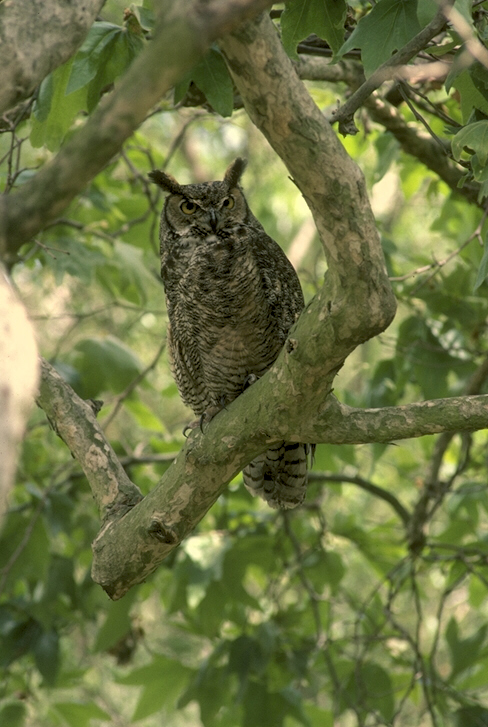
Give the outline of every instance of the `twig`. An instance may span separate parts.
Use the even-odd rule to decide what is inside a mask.
[[[385,80],[391,78],[392,69],[405,64],[415,56],[442,30],[446,23],[446,8],[452,4],[452,0],[439,9],[432,21],[400,50],[379,67],[349,99],[344,105],[332,114],[331,123],[339,122],[339,132],[345,136],[349,134],[355,134],[358,130],[354,123],[353,116],[357,110],[375,90],[383,84]]]
[[[411,514],[392,493],[366,480],[359,476],[349,476],[342,474],[335,474],[323,472],[310,472],[308,477],[309,481],[321,481],[337,483],[345,483],[354,484],[373,495],[382,499],[390,505],[401,519],[404,526],[408,527],[410,520]]]

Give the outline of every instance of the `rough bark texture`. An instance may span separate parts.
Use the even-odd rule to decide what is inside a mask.
[[[160,9],[160,19],[151,42],[133,63],[116,89],[105,97],[85,125],[33,179],[22,186],[0,209],[0,222],[5,228],[7,253],[13,256],[21,245],[62,213],[74,197],[82,191],[88,182],[102,170],[146,117],[147,113],[161,98],[201,57],[215,39],[221,34],[230,30],[249,16],[269,5],[269,0],[209,0],[180,0],[176,2],[167,0],[158,4]]]
[[[393,441],[451,430],[466,431],[488,427],[488,396],[458,397],[387,408],[363,410],[340,405],[332,396],[304,430],[298,431],[288,409],[288,427],[282,426],[280,436],[274,436],[262,428],[256,430],[256,422],[273,403],[273,393],[263,379],[248,390],[225,411],[216,416],[205,432],[195,431],[157,487],[142,500],[138,489],[128,478],[97,424],[90,406],[79,398],[47,362],[42,361],[41,391],[38,401],[52,421],[57,421],[56,429],[83,468],[105,521],[93,545],[94,560],[91,575],[113,599],[120,598],[134,585],[143,581],[176,546],[191,532],[213,504],[226,485],[256,453],[266,448],[266,444],[281,437],[297,439],[304,435],[317,441],[334,444],[344,443],[357,444]]]
[[[30,95],[37,85],[52,71],[68,59],[82,43],[105,0],[86,0],[81,3],[75,0],[5,0],[0,5],[0,44],[2,56],[2,69],[0,79],[0,114]]]

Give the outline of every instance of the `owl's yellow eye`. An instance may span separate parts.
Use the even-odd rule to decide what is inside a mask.
[[[231,209],[235,206],[235,201],[233,197],[229,196],[223,200],[222,205],[223,208]]]
[[[183,200],[180,205],[180,208],[184,214],[190,215],[195,213],[197,209],[197,205],[196,204],[192,202],[187,200]]]

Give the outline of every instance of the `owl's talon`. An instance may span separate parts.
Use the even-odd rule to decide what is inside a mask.
[[[252,373],[247,376],[244,381],[243,387],[243,391],[248,388],[255,383],[259,378],[256,374]]]
[[[192,430],[199,426],[201,421],[201,417],[200,420],[195,420],[188,423],[184,428],[182,432],[184,437],[187,438]]]

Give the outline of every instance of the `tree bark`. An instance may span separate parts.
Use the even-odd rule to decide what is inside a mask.
[[[30,95],[37,85],[52,71],[72,56],[82,43],[102,6],[106,0],[86,0],[82,3],[63,0],[5,0],[0,5],[0,46],[2,50],[2,68],[0,84],[0,114],[9,109]]]
[[[88,182],[104,168],[145,118],[148,112],[179,79],[194,66],[215,39],[270,4],[269,0],[184,0],[165,0],[160,3],[159,20],[152,40],[134,62],[113,91],[105,97],[83,127],[68,141],[54,159],[43,167],[34,178],[22,186],[0,209],[0,223],[5,228],[7,253],[13,256],[22,244],[31,238],[62,213],[76,195],[83,191]]]

